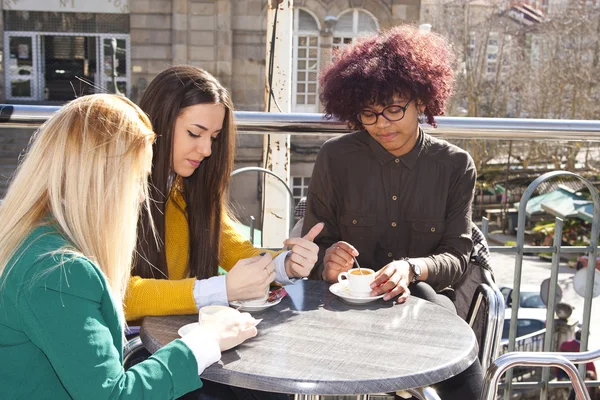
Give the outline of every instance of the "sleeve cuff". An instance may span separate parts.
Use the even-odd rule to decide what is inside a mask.
[[[434,287],[437,283],[437,279],[439,278],[440,270],[439,266],[436,263],[431,257],[423,257],[414,259],[421,260],[425,263],[428,271],[428,276],[425,281],[429,284]]]
[[[195,330],[181,338],[184,343],[192,352],[195,356],[198,368],[198,375],[202,374],[207,367],[218,361],[221,357],[221,353],[219,345],[216,339],[210,335],[203,332],[199,332]]]
[[[281,253],[275,257],[274,261],[275,263],[276,282],[283,285],[292,284],[296,282],[297,278],[289,278],[286,273],[285,268],[285,262],[286,258],[292,251],[287,251]]]
[[[209,279],[198,280],[194,283],[193,294],[194,300],[198,309],[204,306],[211,305],[222,305],[226,306],[229,304],[227,296],[226,283],[226,275],[222,275],[209,278]]]

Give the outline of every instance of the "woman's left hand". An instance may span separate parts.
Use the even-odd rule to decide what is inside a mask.
[[[397,261],[394,261],[388,264],[376,273],[374,281],[371,284],[372,291],[370,296],[377,296],[385,293],[383,300],[387,301],[399,295],[401,296],[397,299],[398,303],[404,303],[411,293],[408,287],[411,280],[411,274],[408,262],[401,260]]]
[[[321,232],[324,227],[324,223],[321,222],[312,227],[310,231],[302,238],[289,238],[284,241],[284,245],[291,249],[291,253],[286,257],[285,266],[286,275],[287,274],[289,278],[296,277],[300,278],[308,276],[318,259],[319,247],[313,242],[317,235]]]

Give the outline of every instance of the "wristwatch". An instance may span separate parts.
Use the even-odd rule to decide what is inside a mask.
[[[410,283],[413,283],[417,281],[421,274],[421,270],[420,266],[412,262],[409,258],[405,257],[402,259],[407,262],[409,266],[411,273],[412,271],[413,277]]]

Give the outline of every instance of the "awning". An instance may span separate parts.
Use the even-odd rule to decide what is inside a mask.
[[[572,191],[564,187],[558,189],[553,191],[530,199],[527,204],[526,211],[527,216],[530,217],[537,213],[548,213],[564,219],[571,217],[580,218],[587,221],[585,213],[588,207],[594,208],[592,202],[576,194]],[[519,207],[519,203],[515,203],[515,207]]]

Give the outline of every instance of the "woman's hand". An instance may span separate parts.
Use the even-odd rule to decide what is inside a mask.
[[[359,255],[358,251],[349,243],[343,241],[339,241],[326,250],[323,262],[324,264],[323,279],[330,282],[337,282],[339,274],[352,268],[354,261],[353,257],[355,257]]]
[[[398,295],[401,296],[397,299],[398,303],[404,303],[410,294],[408,286],[411,281],[411,272],[409,262],[402,260],[394,261],[388,264],[376,273],[374,281],[371,284],[372,291],[370,296],[377,296],[381,294],[386,293],[382,300],[388,301]]]
[[[200,334],[201,335],[208,335],[215,338],[219,345],[221,352],[232,348],[257,335],[256,321],[249,313],[240,313],[220,312],[215,314],[216,318],[207,323],[201,324],[198,329],[192,330],[188,335]],[[222,318],[218,318],[220,313],[223,314]]]
[[[239,260],[230,271],[226,274],[226,285],[227,297],[229,301],[251,300],[262,297],[267,293],[270,285],[275,279],[275,266],[271,255],[267,253],[263,256],[258,256],[247,259]]]
[[[284,244],[290,248],[291,252],[285,260],[285,268],[287,276],[291,278],[296,277],[302,278],[308,276],[318,259],[319,247],[313,242],[315,238],[324,228],[324,223],[321,222],[312,227],[310,231],[302,238],[290,238],[284,241]]]

